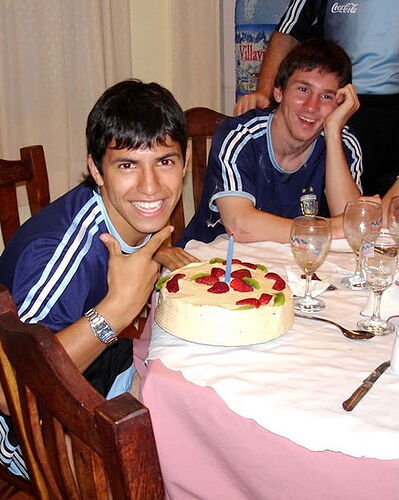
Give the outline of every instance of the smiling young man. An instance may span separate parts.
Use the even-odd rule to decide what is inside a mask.
[[[190,238],[207,242],[212,241],[217,235],[226,232],[233,235],[237,241],[248,242],[265,240],[288,241],[292,217],[311,213],[332,217],[333,236],[342,236],[341,218],[346,202],[360,196],[360,178],[362,163],[360,145],[345,124],[358,107],[356,93],[351,83],[351,63],[346,53],[333,42],[314,40],[296,46],[281,63],[274,87],[275,106],[261,110],[252,110],[238,117],[226,120],[217,130],[213,138],[202,198],[199,208],[187,227],[179,244],[184,245]]]
[[[22,321],[32,323],[40,322],[52,330],[89,382],[106,397],[130,390],[133,373],[131,340],[125,338],[118,341],[118,334],[133,321],[144,305],[158,276],[159,266],[153,255],[171,232],[168,219],[181,194],[184,173],[187,141],[184,113],[169,91],[155,83],[145,84],[136,80],[128,80],[117,84],[105,91],[89,114],[86,130],[89,174],[85,181],[35,215],[20,228],[0,258],[0,280],[12,293]],[[28,476],[8,415],[4,398],[0,398],[0,459],[14,474]]]

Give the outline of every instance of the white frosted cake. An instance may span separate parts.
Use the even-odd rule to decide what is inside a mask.
[[[269,272],[265,266],[233,259],[230,284],[225,283],[225,261],[217,257],[207,262],[193,263],[183,267],[160,279],[155,287],[159,290],[159,300],[155,315],[155,320],[159,326],[168,332],[183,339],[200,343],[231,346],[238,345],[246,345],[265,342],[280,336],[290,329],[294,321],[293,302],[293,294],[283,279],[275,273]]]

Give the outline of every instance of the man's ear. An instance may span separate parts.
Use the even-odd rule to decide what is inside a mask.
[[[93,160],[91,156],[92,155],[88,155],[87,162],[90,173],[98,186],[101,187],[105,184],[104,183],[103,178]]]
[[[273,92],[274,99],[277,103],[281,103],[282,97],[282,93],[283,95],[282,89],[279,87],[274,87]]]

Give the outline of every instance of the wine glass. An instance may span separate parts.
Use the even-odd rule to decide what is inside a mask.
[[[372,201],[359,199],[355,201],[349,201],[346,205],[343,217],[343,228],[345,236],[349,244],[356,255],[356,265],[354,274],[343,279],[341,283],[348,288],[354,290],[360,290],[366,287],[364,277],[360,270],[359,251],[362,239],[367,232],[380,231],[382,224],[382,208],[379,203]]]
[[[398,260],[399,244],[399,237],[387,232],[373,232],[367,234],[362,241],[360,252],[360,262],[366,281],[372,289],[374,297],[374,304],[372,316],[358,322],[359,328],[372,332],[376,335],[386,335],[395,331],[395,327],[393,323],[381,319],[380,312],[381,297],[383,293],[393,282]]]
[[[300,216],[293,220],[291,228],[290,242],[292,251],[295,259],[300,268],[304,271],[306,278],[305,292],[304,297],[295,297],[294,302],[294,309],[301,312],[309,313],[313,313],[324,309],[325,305],[320,299],[312,297],[310,287],[312,274],[317,270],[324,261],[330,246],[331,240],[331,228],[330,221],[322,217],[310,216]]]
[[[391,198],[388,209],[387,217],[387,221],[389,232],[395,235],[399,236],[399,196],[395,196]]]

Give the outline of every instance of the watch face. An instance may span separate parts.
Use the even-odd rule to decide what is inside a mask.
[[[87,318],[94,333],[100,341],[107,344],[111,344],[117,341],[118,339],[113,330],[106,320],[99,314],[93,309],[90,309],[85,315]]]

